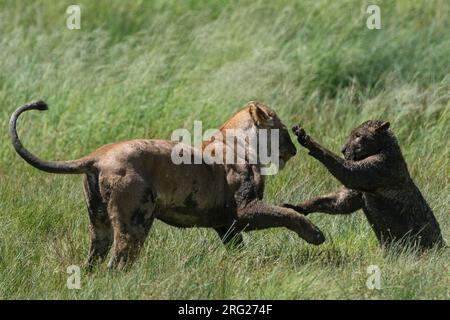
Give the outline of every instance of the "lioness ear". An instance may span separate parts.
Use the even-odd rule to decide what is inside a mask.
[[[386,121],[384,122],[377,127],[376,130],[378,132],[386,131],[390,126],[390,122]]]
[[[273,117],[270,115],[262,108],[255,102],[251,102],[249,108],[249,110],[250,114],[256,125],[265,124],[269,124],[273,121]]]

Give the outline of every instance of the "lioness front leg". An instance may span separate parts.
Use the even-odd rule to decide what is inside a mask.
[[[297,213],[295,210],[267,204],[259,200],[254,200],[241,209],[238,209],[237,216],[238,214],[237,226],[247,231],[257,230],[276,227],[285,227],[297,233],[298,235],[309,243],[318,245],[324,242],[325,238],[320,229],[303,216]]]
[[[300,204],[296,205],[284,204],[283,207],[290,208],[305,215],[315,212],[319,212],[331,214],[349,214],[354,212],[363,207],[363,203],[362,194],[356,190],[348,189],[344,187],[336,192],[312,198]]]

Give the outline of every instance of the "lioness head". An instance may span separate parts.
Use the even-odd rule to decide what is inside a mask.
[[[271,130],[278,130],[278,135],[279,139],[278,143],[279,147],[280,164],[280,168],[283,168],[286,162],[297,153],[296,148],[291,139],[287,128],[280,119],[274,111],[268,106],[261,103],[252,101],[248,103],[248,110],[250,114],[255,126],[259,129],[264,129],[268,130],[268,137],[270,137]],[[269,143],[273,143],[270,140]]]
[[[278,130],[278,150],[279,157],[278,161],[280,170],[288,160],[296,154],[296,148],[289,135],[287,128],[273,110],[268,106],[255,101],[251,101],[243,108],[230,118],[220,129],[222,134],[226,135],[227,130],[234,129],[238,129],[243,131],[245,136],[249,136],[258,137],[258,146],[261,142],[261,129],[266,129],[267,146],[270,151],[275,142],[272,139],[272,130]]]
[[[385,144],[386,138],[391,136],[389,129],[390,124],[391,123],[377,120],[370,120],[363,123],[359,126],[351,131],[350,135],[346,143],[341,150],[346,160],[358,161],[380,152]]]

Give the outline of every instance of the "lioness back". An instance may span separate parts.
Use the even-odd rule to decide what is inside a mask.
[[[203,163],[195,164],[193,160],[189,163],[175,164],[172,158],[172,150],[179,143],[174,141],[137,139],[124,141],[104,146],[93,152],[92,156],[97,158],[96,166],[99,172],[100,180],[107,184],[116,179],[127,179],[131,180],[144,179],[148,187],[147,194],[151,195],[153,201],[156,205],[156,217],[170,224],[179,226],[210,225],[212,220],[219,224],[224,222],[218,218],[217,211],[224,210],[229,192],[226,189],[226,184],[224,168],[220,165],[211,165]],[[199,149],[184,145],[184,151],[189,150],[198,155]],[[189,210],[199,212],[196,216],[187,214]],[[108,177],[105,182],[101,177]],[[212,212],[217,213],[211,216]]]

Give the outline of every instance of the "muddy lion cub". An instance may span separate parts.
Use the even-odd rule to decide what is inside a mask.
[[[16,121],[20,114],[29,110],[47,110],[46,103],[39,101],[22,106],[13,113],[10,123],[10,133],[15,150],[23,159],[36,168],[51,173],[84,174],[84,187],[90,222],[90,246],[87,266],[92,266],[96,260],[104,259],[113,244],[113,254],[108,265],[110,268],[128,266],[138,254],[155,218],[177,227],[207,227],[215,229],[225,244],[232,240],[237,244],[243,241],[241,232],[276,227],[285,227],[295,232],[309,243],[320,244],[325,240],[322,232],[306,218],[292,209],[270,205],[263,202],[265,176],[261,174],[262,167],[259,162],[250,162],[247,158],[229,162],[208,164],[203,160],[198,164],[173,164],[172,149],[180,142],[163,140],[131,140],[105,145],[88,155],[77,160],[55,162],[42,160],[27,151],[20,141],[16,131]],[[233,147],[225,137],[228,132],[239,129],[248,138],[254,138],[261,129],[279,131],[279,162],[281,166],[296,154],[296,149],[285,126],[271,108],[258,102],[250,102],[227,121],[220,129],[218,134],[197,148],[188,146],[184,149],[197,154],[207,147],[211,153],[219,153]]]
[[[410,176],[408,169],[395,136],[389,128],[389,122],[375,121],[367,121],[351,131],[350,137],[342,149],[343,159],[315,142],[300,125],[293,128],[300,144],[309,150],[309,154],[321,162],[335,178],[339,180],[344,186],[339,191],[311,199],[295,206],[286,204],[285,207],[292,208],[306,215],[313,212],[320,212],[332,214],[349,214],[359,209],[363,210],[380,243],[386,245],[396,242],[404,243],[409,242],[423,249],[431,247],[436,244],[440,245],[444,244],[439,225],[431,209]]]

